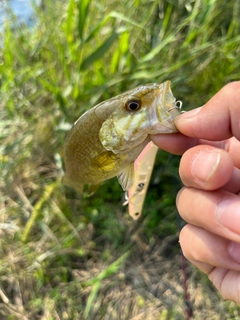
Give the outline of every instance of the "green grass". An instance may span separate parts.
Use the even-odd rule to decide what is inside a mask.
[[[178,232],[175,203],[176,191],[181,187],[177,171],[179,159],[161,151],[158,156],[147,198],[143,218],[138,222],[133,222],[122,205],[123,194],[115,178],[106,183],[90,198],[82,199],[71,189],[64,186],[60,182],[63,170],[60,152],[67,132],[75,120],[85,111],[99,102],[143,83],[171,80],[174,95],[183,102],[183,108],[187,110],[200,106],[226,83],[240,78],[240,42],[239,1],[203,0],[184,1],[102,0],[98,1],[78,0],[63,1],[46,1],[45,11],[36,8],[37,23],[33,31],[15,22],[11,25],[6,25],[1,37],[0,60],[0,186],[1,190],[0,235],[0,319],[131,319],[140,314],[147,319],[185,319],[179,250],[176,238]],[[240,319],[240,311],[234,304],[224,302],[203,275],[189,268],[189,289],[194,311],[194,319]]]

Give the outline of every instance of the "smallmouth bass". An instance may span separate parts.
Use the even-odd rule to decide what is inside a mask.
[[[117,176],[123,190],[129,190],[133,184],[134,180],[134,162],[145,147],[149,143],[151,134],[168,133],[178,132],[173,122],[175,116],[180,115],[180,109],[172,93],[170,80],[160,84],[149,84],[140,86],[99,104],[83,114],[74,124],[67,136],[63,148],[62,153],[65,165],[65,174],[62,182],[76,189],[79,193],[83,193],[83,186],[89,184],[88,194],[92,194],[105,180]]]

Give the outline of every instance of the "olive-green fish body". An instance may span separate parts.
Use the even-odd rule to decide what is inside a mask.
[[[128,190],[133,183],[134,175],[134,169],[133,165],[135,160],[150,140],[149,135],[151,134],[176,132],[177,131],[173,123],[173,118],[169,111],[173,109],[179,109],[176,105],[176,100],[172,94],[170,87],[170,80],[160,84],[152,84],[140,86],[123,94],[101,103],[96,106],[85,113],[77,120],[67,136],[63,149],[63,156],[65,164],[66,173],[63,179],[63,182],[75,188],[81,193],[85,184],[90,185],[89,193],[92,193],[104,181],[113,177],[118,176],[119,181],[124,190]]]

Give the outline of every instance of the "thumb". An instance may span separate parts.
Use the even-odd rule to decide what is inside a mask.
[[[192,137],[214,141],[227,139],[234,136],[240,141],[240,124],[239,120],[240,116],[240,81],[236,81],[225,86],[207,102],[204,106],[185,113],[175,118],[175,124],[178,130],[185,135]]]

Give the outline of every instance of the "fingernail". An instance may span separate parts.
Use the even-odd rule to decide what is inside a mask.
[[[228,247],[228,252],[231,258],[236,262],[240,264],[240,243],[235,242],[231,242]]]
[[[204,149],[196,155],[192,162],[191,167],[191,172],[194,177],[198,180],[205,182],[206,182],[212,177],[219,165],[221,157],[221,153],[219,151],[210,149]]]
[[[202,107],[200,107],[195,109],[194,109],[190,111],[185,112],[180,115],[177,117],[176,117],[174,121],[179,122],[179,121],[183,121],[191,119],[197,115],[200,111]]]
[[[240,236],[240,199],[231,198],[229,199],[224,199],[219,202],[215,213],[216,219],[220,225],[228,229],[236,234]]]

